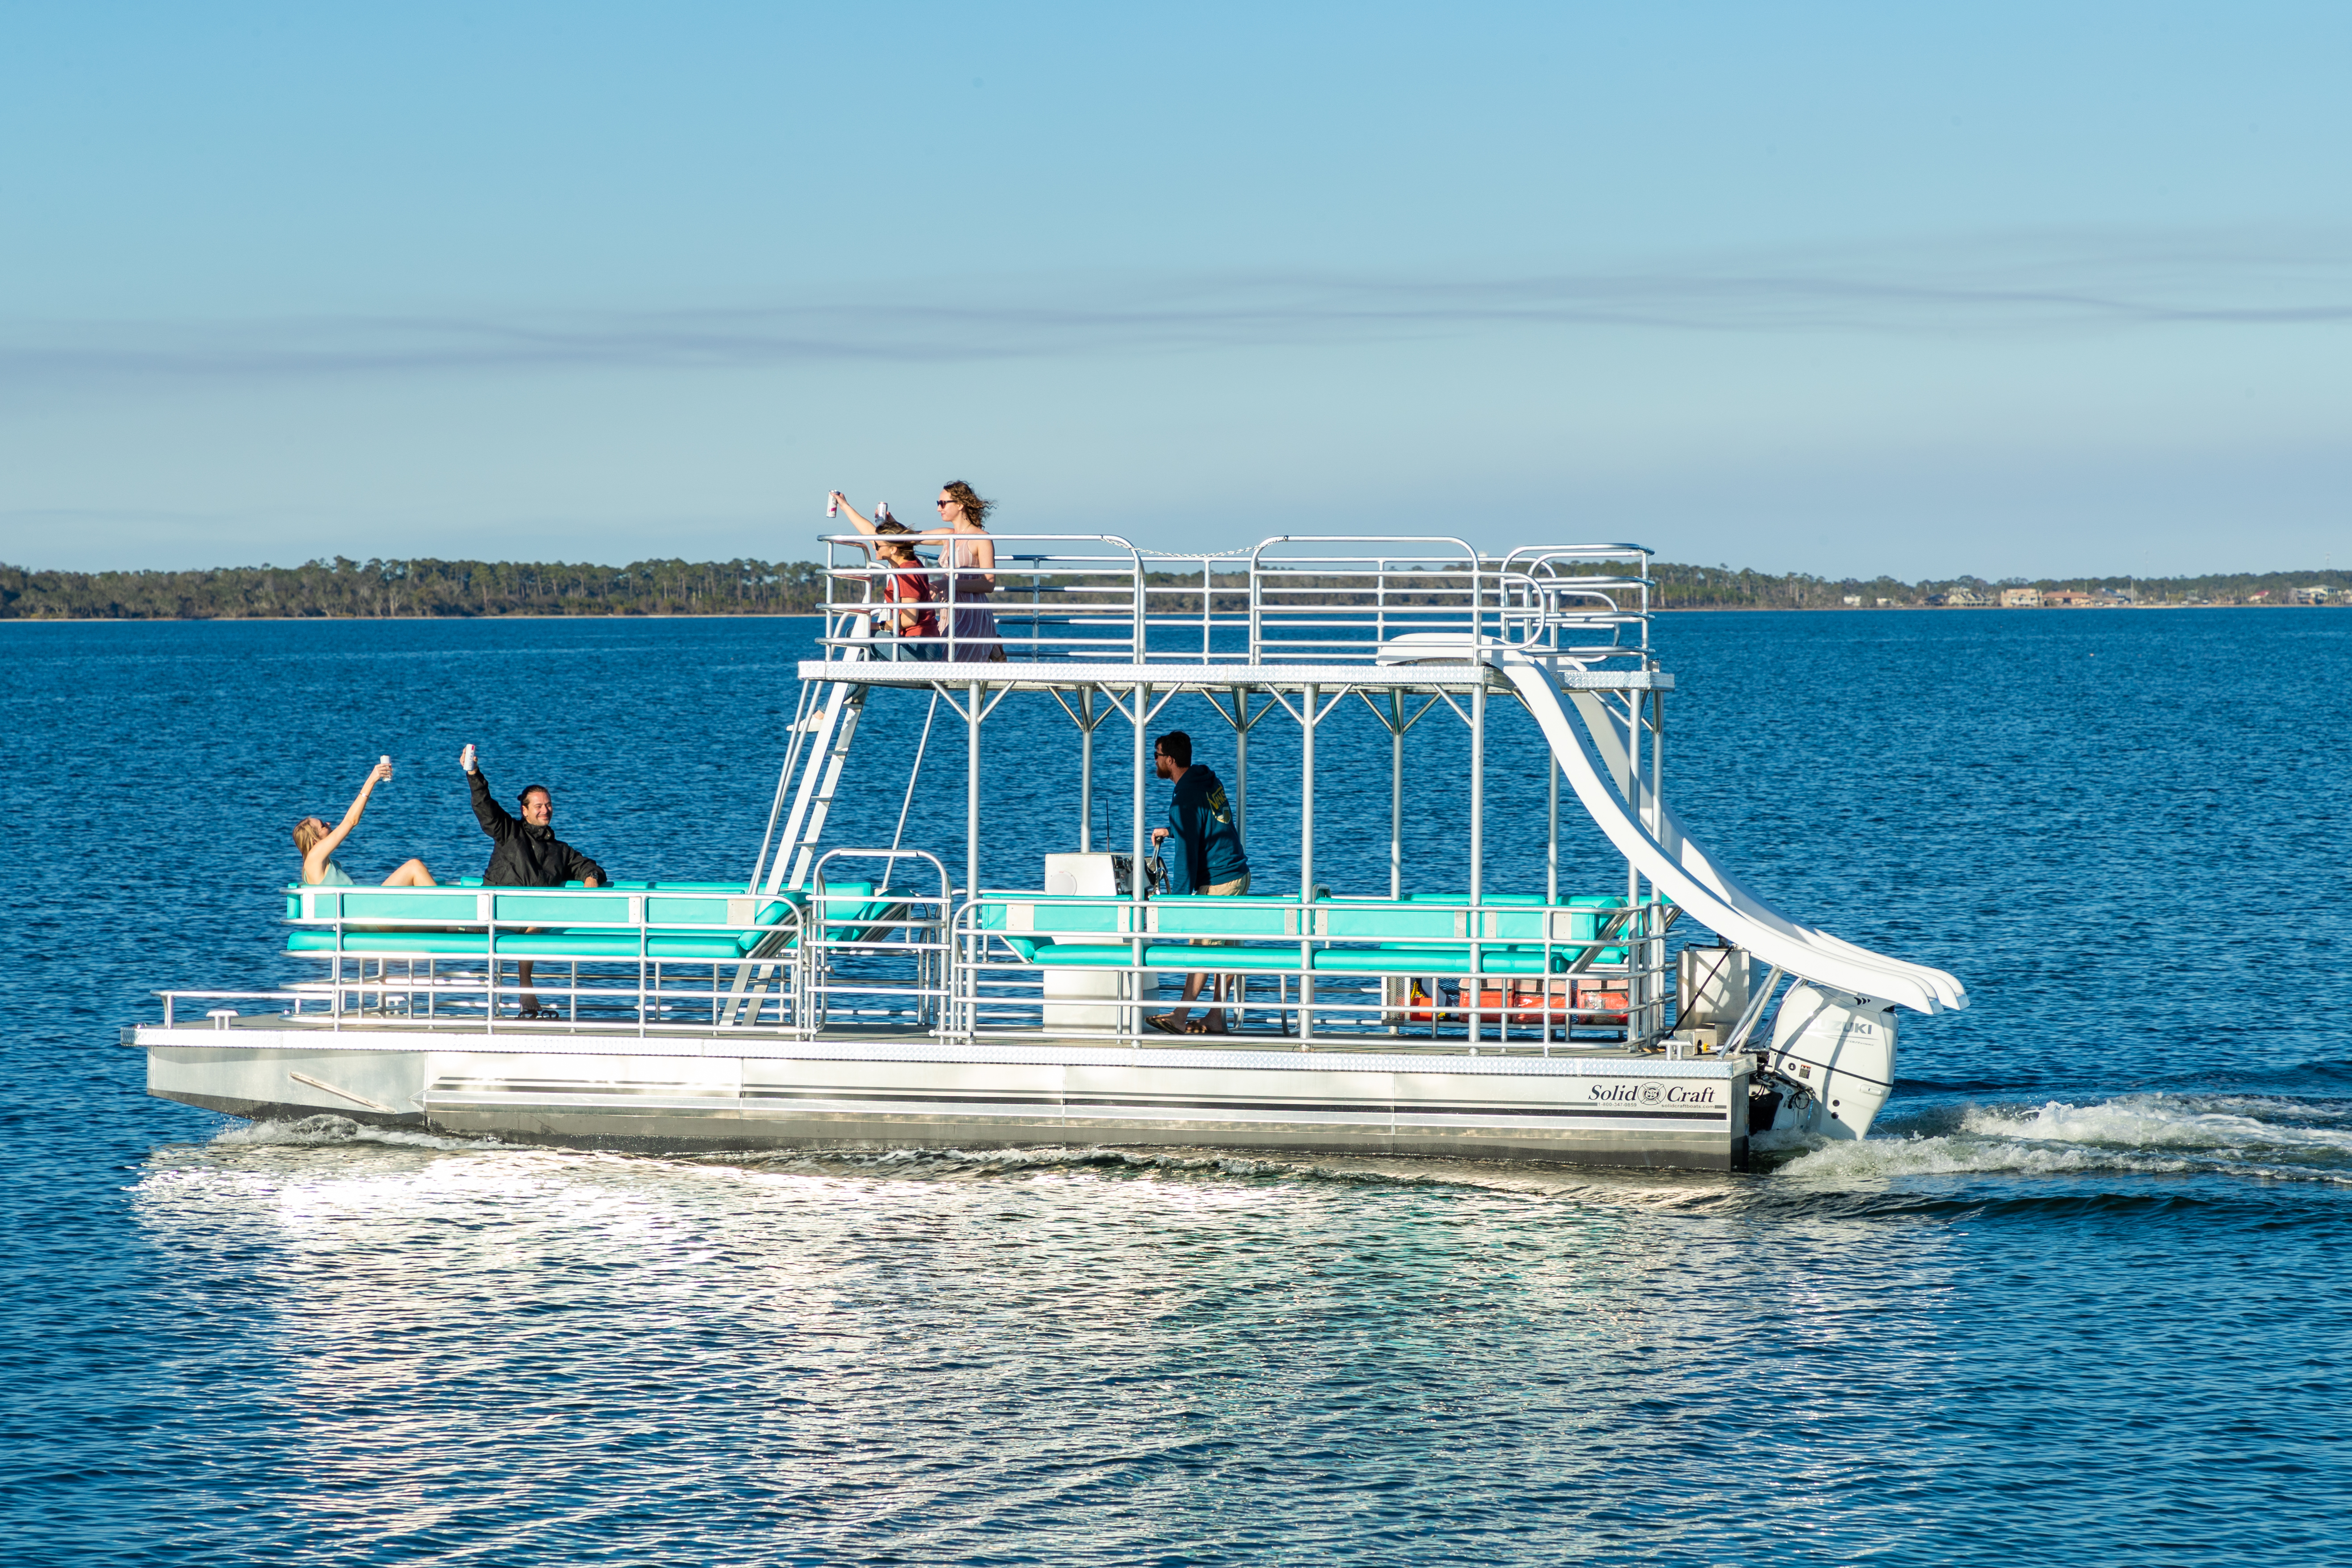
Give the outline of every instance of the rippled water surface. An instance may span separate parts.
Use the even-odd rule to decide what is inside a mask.
[[[1754,1173],[1699,1176],[1104,1152],[651,1160],[365,1132],[336,1118],[259,1128],[150,1099],[117,1026],[152,1015],[152,988],[280,983],[277,899],[300,814],[336,815],[379,752],[402,766],[341,860],[365,879],[415,853],[453,876],[484,858],[453,759],[473,739],[501,793],[549,782],[563,832],[624,876],[740,875],[756,850],[807,622],[0,626],[0,804],[19,891],[0,933],[0,1023],[10,1061],[0,1283],[5,1560],[29,1563],[816,1563],[1809,1562],[2321,1563],[2352,1556],[2343,1409],[2352,1332],[2352,984],[2336,868],[2352,716],[2352,615],[2278,611],[1681,616],[1658,627],[1676,671],[1667,780],[1695,833],[1794,915],[1961,974],[1974,1007],[1905,1026],[1899,1090],[1866,1144],[1775,1149]],[[989,731],[990,879],[1012,879],[1074,837],[1076,774],[1066,720],[1012,702]],[[1385,886],[1386,747],[1345,713],[1321,737],[1318,878],[1348,891]],[[1411,792],[1409,885],[1461,886],[1460,737],[1425,725]],[[1516,729],[1495,741],[1494,887],[1541,885],[1541,760]],[[921,700],[876,700],[842,836],[887,839],[924,713]],[[1253,751],[1253,868],[1289,876],[1295,747],[1269,724]],[[908,838],[961,865],[961,734],[919,780]],[[1568,858],[1597,887],[1612,874],[1594,835]],[[1206,709],[1184,721],[1220,761]],[[1122,839],[1126,791],[1100,780]]]

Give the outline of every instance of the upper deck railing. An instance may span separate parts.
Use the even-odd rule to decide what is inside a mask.
[[[1118,536],[990,533],[996,557],[992,592],[977,572],[888,565],[867,553],[872,535],[828,534],[827,656],[954,662],[987,659],[998,642],[1012,663],[1367,663],[1406,647],[1440,659],[1448,647],[1501,646],[1594,660],[1649,660],[1650,552],[1626,543],[1520,547],[1498,558],[1450,536],[1278,536],[1240,552],[1148,553]],[[933,612],[937,636],[898,630],[900,612]],[[920,576],[932,598],[918,604],[888,580]],[[973,609],[993,614],[995,636],[978,635]]]

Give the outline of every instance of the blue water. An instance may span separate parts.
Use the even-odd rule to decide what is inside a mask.
[[[153,987],[267,985],[290,977],[274,923],[298,816],[337,814],[379,752],[401,766],[341,860],[365,879],[417,853],[445,875],[480,869],[455,755],[471,739],[501,792],[551,784],[561,830],[621,875],[740,875],[756,850],[807,622],[0,626],[0,803],[15,889],[0,934],[0,1030],[8,1058],[0,1265],[0,1552],[9,1563],[2309,1563],[2349,1558],[2343,1373],[2352,1345],[2352,966],[2337,874],[2352,710],[2352,615],[2220,612],[1681,615],[1658,625],[1682,687],[1670,706],[1668,785],[1695,834],[1795,916],[1962,975],[1975,1006],[1905,1026],[1900,1087],[1867,1144],[1780,1151],[1754,1173],[1670,1176],[1390,1162],[1069,1154],[656,1160],[238,1122],[151,1099],[117,1026],[154,1014]],[[1075,837],[1076,774],[1067,724],[1043,698],[1003,709],[983,756],[999,882]],[[1385,887],[1386,751],[1362,715],[1324,732],[1318,879],[1345,891]],[[1464,885],[1460,727],[1429,721],[1411,781],[1408,885]],[[1540,886],[1542,767],[1523,719],[1495,739],[1491,886]],[[842,836],[888,839],[924,709],[901,696],[871,709]],[[1260,879],[1293,878],[1290,737],[1269,721],[1253,754],[1250,848]],[[961,868],[961,733],[943,731],[920,781],[908,836]],[[1104,730],[1110,830],[1127,835],[1118,731]],[[1618,877],[1588,828],[1569,855],[1576,885]],[[1207,710],[1175,709],[1213,763],[1228,752]]]

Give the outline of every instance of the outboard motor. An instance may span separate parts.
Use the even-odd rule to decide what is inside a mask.
[[[1763,1066],[1793,1090],[1776,1121],[1775,1130],[1790,1129],[1841,1141],[1863,1139],[1891,1091],[1896,1037],[1893,1005],[1800,982],[1791,987],[1780,1006]]]

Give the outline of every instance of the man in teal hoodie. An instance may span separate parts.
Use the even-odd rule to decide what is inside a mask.
[[[1237,823],[1222,782],[1209,766],[1192,763],[1191,737],[1181,730],[1160,736],[1155,746],[1155,767],[1159,776],[1175,784],[1167,826],[1153,829],[1154,850],[1166,850],[1170,889],[1177,895],[1236,896],[1247,893],[1251,877]],[[1218,975],[1211,990],[1212,1005],[1201,1024],[1192,1023],[1190,1013],[1206,975],[1196,972],[1187,976],[1181,1010],[1145,1018],[1149,1026],[1171,1034],[1226,1034],[1224,1012],[1213,1005],[1224,997],[1224,979]]]

